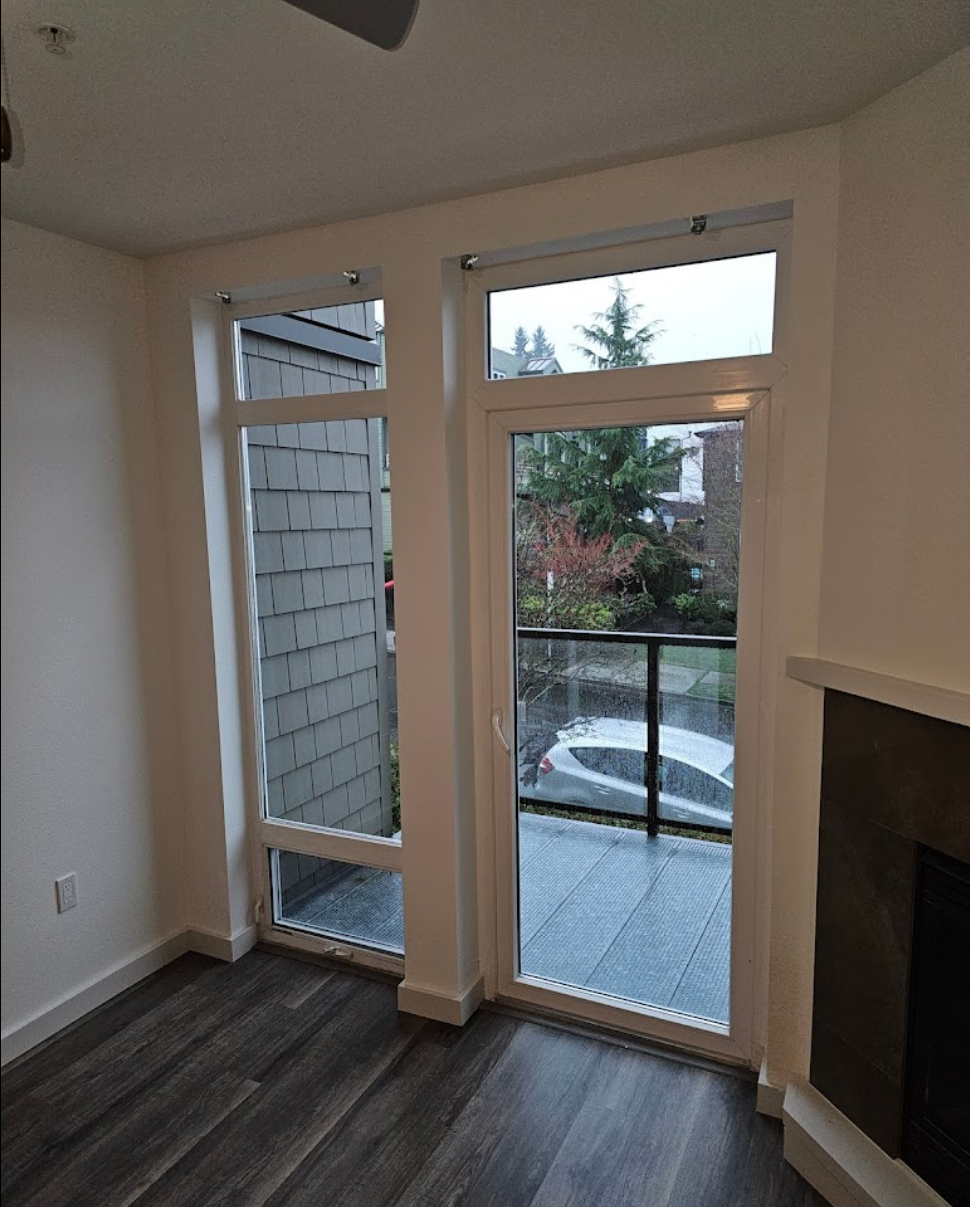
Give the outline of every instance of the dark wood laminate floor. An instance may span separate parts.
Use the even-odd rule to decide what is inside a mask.
[[[823,1202],[782,1160],[780,1128],[754,1112],[754,1087],[739,1079],[484,1010],[461,1031],[396,1013],[396,990],[389,984],[261,952],[252,952],[233,966],[187,955],[2,1073],[2,1189],[4,1206],[70,1207],[263,1205],[273,1207],[442,1207],[812,1207]]]

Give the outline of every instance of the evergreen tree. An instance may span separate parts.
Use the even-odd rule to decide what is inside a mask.
[[[623,427],[547,433],[541,446],[530,445],[523,448],[523,492],[548,509],[571,512],[581,533],[589,539],[609,534],[616,540],[650,537],[652,528],[641,519],[644,510],[658,510],[663,501],[658,496],[669,487],[671,470],[679,467],[684,452],[675,440],[665,438],[649,443],[644,428]]]
[[[579,325],[577,329],[594,347],[575,345],[577,351],[581,352],[597,370],[648,365],[652,357],[649,347],[662,332],[658,320],[637,327],[642,306],[629,303],[629,291],[617,276],[612,284],[613,300],[605,311],[594,314],[594,323],[589,326]]]
[[[631,567],[643,595],[663,602],[680,587],[687,565],[682,550],[660,525],[643,520],[644,511],[658,512],[664,504],[661,495],[671,490],[671,479],[678,477],[684,451],[677,440],[666,438],[651,441],[648,428],[626,427],[548,433],[540,444],[523,448],[523,494],[551,511],[572,516],[581,535],[590,540],[609,535],[618,551],[633,545],[638,550]],[[619,277],[613,282],[613,300],[606,311],[593,315],[593,324],[576,328],[593,347],[582,346],[578,349],[599,369],[640,366],[650,362],[649,344],[661,333],[658,320],[638,327],[641,306],[631,304]]]
[[[531,356],[535,358],[550,357],[555,356],[555,346],[548,339],[543,327],[538,325],[532,335],[532,345]]]
[[[590,541],[608,534],[617,553],[633,545],[638,550],[630,568],[637,585],[629,602],[634,609],[652,611],[655,605],[688,588],[689,558],[681,543],[667,533],[661,524],[643,519],[644,511],[658,512],[664,501],[659,496],[669,490],[672,473],[678,471],[685,452],[677,441],[666,437],[649,443],[645,429],[628,427],[546,434],[542,446],[523,448],[521,491],[533,504],[574,518],[578,532]]]
[[[512,353],[517,357],[524,358],[529,355],[529,335],[523,326],[518,326],[514,332]]]

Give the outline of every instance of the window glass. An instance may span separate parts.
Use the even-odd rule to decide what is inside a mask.
[[[265,779],[265,809],[268,817],[373,836],[400,837],[397,761],[397,722],[389,467],[383,419],[361,419],[254,426],[245,430],[258,638]]]
[[[378,299],[316,309],[242,319],[237,322],[241,395],[242,399],[261,399],[350,392],[383,388],[386,384],[383,301]]]
[[[679,760],[660,757],[660,787],[662,792],[668,795],[730,811],[733,805],[733,792],[729,786],[713,776],[689,764]]]
[[[272,851],[271,866],[278,895],[276,921],[291,927],[346,940],[395,954],[404,952],[402,881],[401,873],[286,851]]]
[[[772,352],[776,254],[772,251],[745,256],[490,292],[488,310],[488,362],[485,375],[491,378],[548,376],[565,373],[765,354]]]
[[[599,746],[597,747],[574,747],[572,752],[582,764],[590,770],[609,777],[624,780],[632,784],[643,786],[645,779],[645,756],[643,752],[625,748]]]

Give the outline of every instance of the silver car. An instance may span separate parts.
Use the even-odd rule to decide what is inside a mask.
[[[557,734],[558,740],[539,761],[535,785],[520,784],[521,795],[553,806],[566,807],[573,805],[604,812],[646,816],[645,768],[647,737],[646,723],[608,718],[591,718],[575,721]],[[661,822],[685,823],[730,830],[733,813],[733,745],[716,738],[661,724],[659,736],[659,760],[660,778],[659,813]]]

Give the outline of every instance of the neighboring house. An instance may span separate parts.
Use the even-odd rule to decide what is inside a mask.
[[[684,425],[656,425],[642,429],[642,443],[646,448],[663,439],[671,440],[684,452],[679,467],[673,468],[667,488],[658,492],[659,507],[643,511],[642,518],[649,523],[661,523],[669,532],[681,534],[684,543],[697,551],[697,564],[691,572],[695,587],[729,598],[737,598],[739,572],[743,433],[740,424],[701,424],[685,431]],[[544,433],[535,435],[523,434],[517,438],[517,485],[521,490],[521,450],[528,445],[546,446]],[[506,365],[519,359],[502,352]]]
[[[678,480],[673,489],[660,493],[664,505],[655,512],[647,512],[645,518],[661,520],[670,532],[691,521],[699,522],[700,530],[692,535],[691,543],[697,542],[700,566],[694,585],[721,596],[737,598],[739,574],[743,433],[740,423],[701,424],[684,436],[680,435],[683,429],[659,427],[648,430],[651,440],[670,436],[678,440],[684,452]]]
[[[245,398],[270,398],[353,391],[378,388],[383,374],[383,340],[378,338],[373,302],[360,302],[305,311],[248,318],[240,322]],[[296,349],[292,357],[288,349]]]
[[[563,370],[555,356],[533,357],[529,355],[519,356],[514,353],[493,347],[491,351],[490,374],[492,381],[515,377],[528,377],[561,374]]]
[[[703,443],[702,478],[705,501],[703,538],[704,574],[704,589],[733,599],[737,599],[740,561],[741,498],[743,470],[743,427],[739,422],[708,427],[697,433]]]
[[[669,529],[671,522],[697,519],[702,515],[705,501],[703,478],[703,445],[698,431],[691,429],[685,433],[683,425],[655,425],[643,430],[645,434],[644,444],[649,445],[663,439],[671,440],[684,452],[679,467],[671,472],[671,480],[665,489],[658,493],[664,504],[655,517],[652,512],[647,518],[660,518]]]

